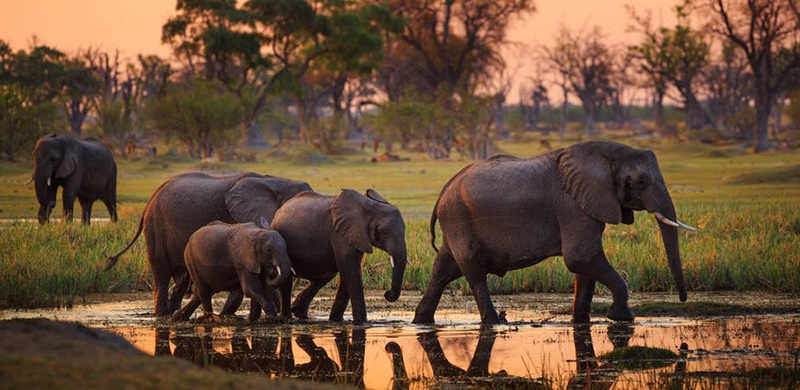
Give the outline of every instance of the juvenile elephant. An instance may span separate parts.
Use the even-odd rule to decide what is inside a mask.
[[[587,323],[596,281],[611,289],[614,299],[607,316],[612,320],[629,321],[635,316],[628,307],[628,292],[626,283],[608,262],[602,246],[602,235],[606,224],[633,223],[633,210],[648,210],[658,218],[670,268],[682,302],[687,298],[679,251],[677,226],[687,226],[676,222],[676,213],[653,152],[610,142],[586,142],[550,152],[539,157],[524,159],[508,156],[498,156],[467,166],[449,180],[440,193],[430,220],[432,243],[435,250],[435,224],[438,218],[443,236],[443,244],[436,257],[428,287],[416,309],[413,323],[434,323],[434,315],[444,288],[452,281],[464,275],[470,285],[484,323],[497,323],[501,321],[493,305],[487,288],[486,275],[490,273],[502,276],[508,271],[534,265],[551,256],[562,255],[567,268],[575,274],[573,322]]]
[[[316,293],[338,273],[340,277],[339,283],[329,317],[331,321],[341,321],[349,300],[352,305],[353,321],[358,324],[367,321],[361,266],[363,254],[372,252],[373,245],[389,253],[393,269],[391,287],[384,295],[386,301],[395,302],[399,296],[407,260],[404,223],[400,211],[371,188],[364,196],[353,190],[344,189],[338,196],[327,196],[311,191],[301,193],[289,201],[276,212],[272,225],[286,240],[290,257],[297,277],[309,280],[310,284],[297,296],[291,306],[292,313],[300,319],[308,318],[307,310]],[[282,287],[282,308],[288,310],[291,282]],[[290,313],[283,311],[282,316],[291,317]]]
[[[218,318],[213,314],[211,298],[214,293],[222,291],[241,291],[253,301],[249,319],[253,321],[259,317],[261,307],[269,317],[276,317],[274,290],[266,287],[278,288],[291,277],[291,264],[284,239],[276,231],[269,229],[269,223],[262,216],[259,227],[254,223],[227,224],[219,221],[215,221],[199,229],[191,235],[184,251],[184,260],[194,287],[194,293],[191,300],[173,315],[174,321],[185,321],[192,315],[198,306],[202,304],[204,317],[214,320]]]
[[[126,248],[108,259],[106,269],[113,267],[119,259],[135,242],[144,229],[148,257],[155,284],[155,313],[159,316],[169,315],[178,309],[189,284],[184,261],[184,250],[191,234],[208,223],[217,220],[227,223],[257,222],[262,215],[270,222],[278,208],[298,193],[312,189],[304,182],[253,173],[247,173],[225,176],[212,176],[202,173],[186,173],[170,178],[157,189],[146,205],[135,236]],[[234,314],[242,299],[241,293],[231,293],[222,314]],[[170,278],[176,283],[174,289],[168,294]]]
[[[37,214],[40,225],[46,223],[55,205],[58,188],[62,186],[63,220],[67,222],[72,220],[74,203],[77,196],[82,209],[81,221],[85,224],[90,224],[92,205],[97,200],[101,200],[107,207],[111,221],[117,221],[116,194],[117,167],[110,151],[104,144],[94,138],[76,139],[68,135],[49,134],[38,140],[33,152],[34,168],[32,177],[38,202],[40,206]]]

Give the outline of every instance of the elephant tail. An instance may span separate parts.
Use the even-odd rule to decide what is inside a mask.
[[[135,235],[128,245],[121,251],[115,255],[111,256],[107,259],[106,264],[103,270],[108,270],[115,266],[119,259],[119,257],[129,250],[137,240],[141,233],[143,229],[143,225],[144,213],[143,213],[140,219],[139,225],[137,231]]]
[[[437,202],[432,213],[430,221],[430,222],[431,244],[434,250],[438,253],[440,249],[436,246],[435,239],[436,238],[435,227],[437,216],[436,209],[438,205],[438,200],[437,198]]]

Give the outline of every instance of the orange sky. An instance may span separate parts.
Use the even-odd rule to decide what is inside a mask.
[[[66,52],[72,52],[79,48],[93,47],[108,51],[119,49],[123,57],[132,58],[137,54],[156,54],[163,57],[170,56],[170,49],[160,43],[161,27],[168,17],[174,14],[175,0],[1,0],[0,5],[0,38],[10,43],[14,49],[26,48],[35,34],[41,42]],[[651,10],[656,20],[661,20],[667,25],[674,23],[672,8],[681,0],[650,1],[646,0],[537,0],[536,4],[538,11],[524,20],[516,22],[510,36],[511,40],[522,44],[521,48],[506,50],[511,70],[517,69],[514,78],[517,83],[527,77],[532,62],[527,56],[532,45],[546,43],[551,40],[561,23],[574,30],[600,25],[610,42],[637,41],[638,35],[624,32],[630,22],[624,4],[633,5],[638,11]],[[516,99],[516,94],[512,93],[511,99]]]

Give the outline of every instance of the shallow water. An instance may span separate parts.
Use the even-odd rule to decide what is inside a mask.
[[[179,325],[157,320],[151,315],[152,301],[142,300],[81,306],[68,310],[9,311],[0,314],[0,319],[30,317],[41,317],[78,322],[116,332],[147,353],[158,356],[171,356],[188,360],[200,366],[215,366],[227,370],[271,377],[290,377],[354,385],[370,389],[491,387],[498,388],[591,388],[715,388],[748,387],[785,388],[798,381],[798,357],[800,346],[800,315],[739,317],[693,320],[670,317],[639,317],[634,324],[619,324],[597,320],[590,326],[571,326],[566,315],[491,327],[477,325],[477,314],[469,310],[447,310],[437,313],[438,326],[416,326],[408,322],[413,312],[370,311],[370,318],[382,318],[365,326],[327,323],[325,312],[311,312],[312,321],[287,324],[251,323],[233,320],[218,324],[191,323]],[[650,347],[649,351],[671,352],[673,357],[657,359],[639,358],[614,362],[602,359],[605,353],[629,351],[628,347]],[[508,312],[509,318],[541,318],[540,313]]]

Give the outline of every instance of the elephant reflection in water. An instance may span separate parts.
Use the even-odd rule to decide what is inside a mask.
[[[539,380],[531,378],[509,376],[504,369],[494,373],[489,373],[489,363],[492,351],[497,334],[489,327],[481,327],[478,343],[468,368],[465,370],[452,364],[445,355],[438,338],[438,331],[420,333],[417,337],[432,368],[435,383],[439,385],[459,385],[480,386],[482,381],[486,381],[485,385],[516,388],[521,389],[544,389],[545,385]],[[388,342],[385,349],[391,356],[394,373],[393,378],[393,389],[408,389],[410,382],[405,367],[400,346],[394,342]],[[433,383],[425,384],[434,387]]]
[[[331,382],[364,388],[364,353],[366,341],[365,328],[354,328],[349,338],[347,328],[343,328],[335,334],[335,344],[342,367],[329,357],[325,349],[316,344],[312,335],[306,334],[297,335],[293,341],[309,356],[310,362],[296,365],[292,347],[291,330],[287,328],[281,329],[277,335],[252,334],[248,339],[244,328],[236,328],[230,340],[231,345],[230,352],[220,352],[214,349],[214,340],[211,327],[205,327],[203,333],[194,333],[170,335],[171,331],[167,328],[157,329],[155,356],[172,356],[188,360],[201,367],[214,366],[228,371],[262,373],[268,376],[298,378],[322,382]],[[170,346],[170,341],[175,345],[174,352]]]
[[[573,337],[576,354],[576,364],[577,372],[570,380],[567,386],[568,389],[610,389],[622,371],[621,367],[616,367],[608,363],[600,364],[596,358],[592,340],[591,325],[587,324],[582,324],[573,326]],[[631,337],[634,333],[634,328],[631,324],[619,323],[609,324],[607,331],[607,335],[613,346],[613,350],[627,347]],[[688,348],[687,343],[682,343],[680,347],[680,358],[676,364],[672,383],[667,384],[666,388],[682,388],[682,375],[685,371]]]
[[[530,377],[516,377],[508,375],[504,369],[494,373],[489,373],[489,364],[495,339],[497,334],[490,327],[481,329],[477,346],[467,369],[463,369],[452,364],[447,358],[439,341],[437,331],[419,333],[418,339],[432,368],[435,382],[439,384],[452,384],[475,385],[484,380],[486,385],[493,386],[533,389],[541,389],[550,387],[546,383]],[[612,386],[620,373],[620,369],[598,364],[593,345],[590,325],[584,324],[574,326],[573,337],[576,354],[577,373],[570,379],[567,388],[572,389],[606,389]],[[394,374],[393,381],[393,389],[408,389],[410,382],[405,366],[401,348],[396,342],[388,342],[385,349],[391,356]],[[631,324],[622,323],[608,325],[608,335],[614,350],[628,346],[629,341],[634,332],[634,328]],[[684,343],[681,347],[681,358],[675,368],[675,372],[679,374],[685,371],[685,360],[687,348]],[[670,388],[680,388],[680,383],[673,383]],[[676,375],[676,381],[680,382],[682,376]]]

